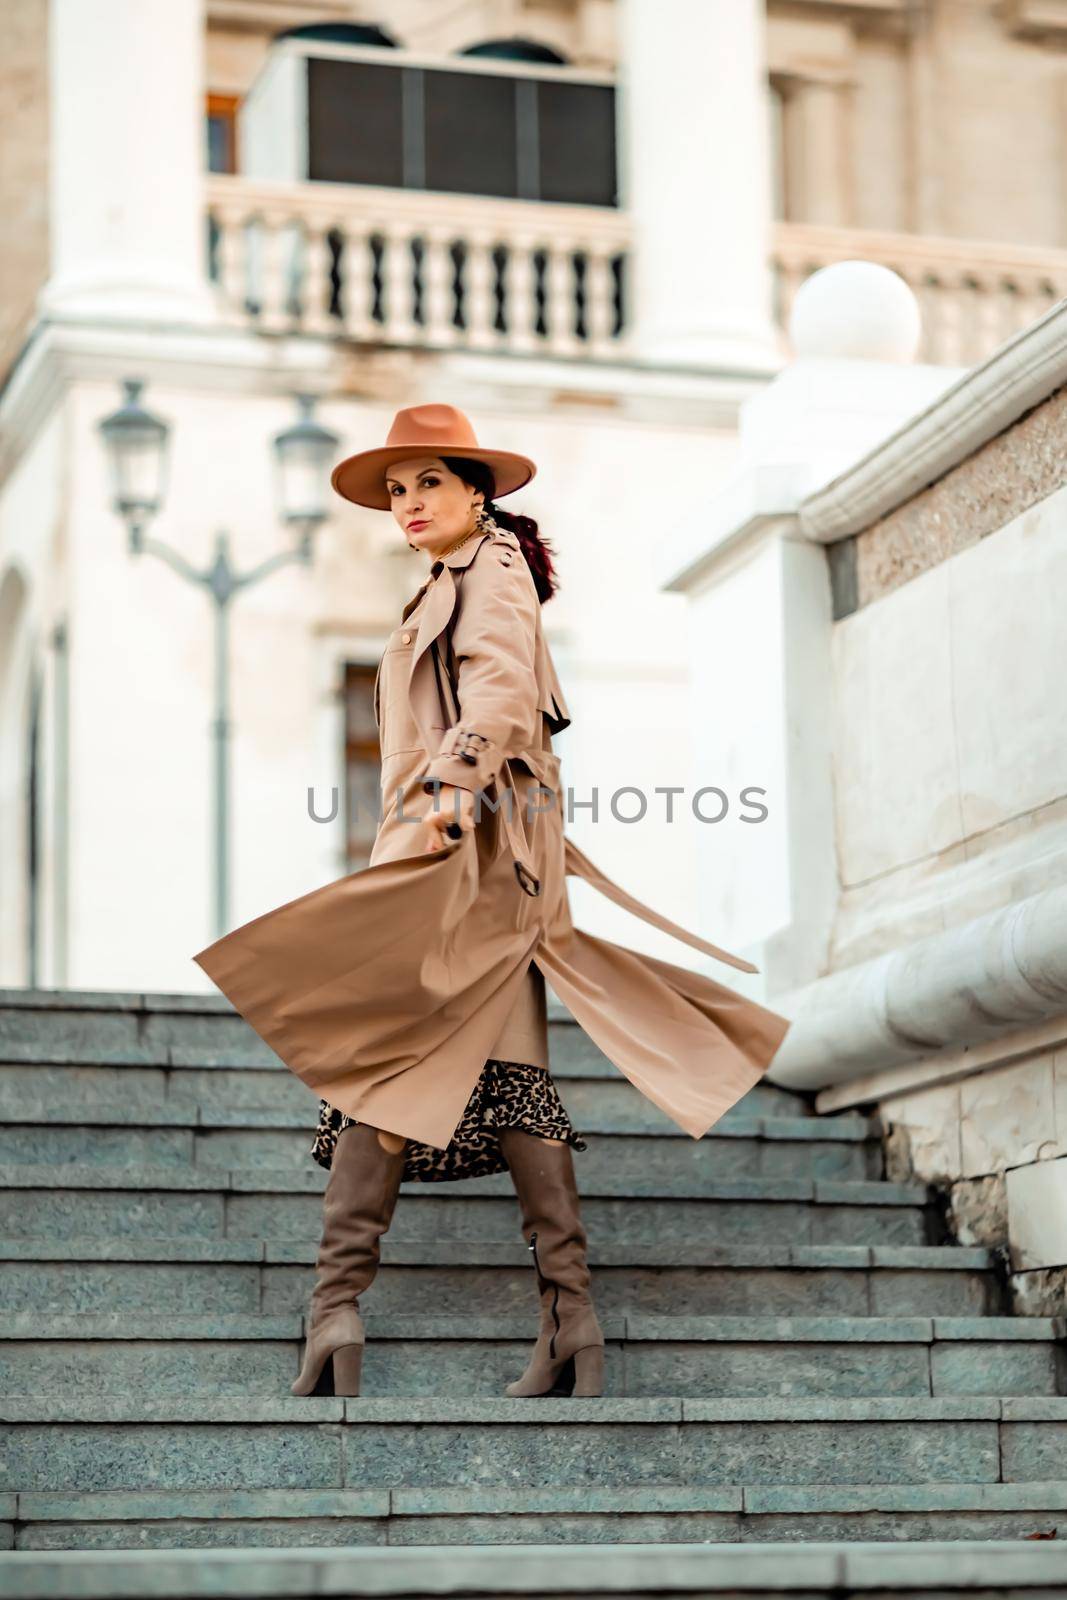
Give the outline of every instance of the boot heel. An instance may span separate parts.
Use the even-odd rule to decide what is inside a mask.
[[[332,1355],[333,1375],[333,1391],[335,1396],[359,1397],[360,1393],[362,1363],[364,1348],[362,1343],[348,1345],[335,1349]]]
[[[575,1379],[572,1395],[576,1397],[588,1397],[601,1396],[603,1388],[604,1345],[599,1344],[584,1347],[574,1353],[574,1365]]]

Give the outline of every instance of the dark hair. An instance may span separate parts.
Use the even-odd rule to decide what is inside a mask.
[[[502,527],[515,533],[531,571],[541,605],[558,591],[559,585],[550,548],[540,534],[536,521],[528,516],[503,510],[494,504],[495,480],[492,470],[487,464],[477,459],[444,455],[440,458],[448,468],[472,488],[484,492],[484,510]]]

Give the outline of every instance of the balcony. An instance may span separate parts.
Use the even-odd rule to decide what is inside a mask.
[[[627,352],[627,266],[633,245],[629,214],[612,208],[514,201],[346,184],[261,182],[215,175],[206,180],[210,269],[225,313],[267,334],[305,333],[366,343],[585,359],[625,359]],[[924,314],[920,360],[962,366],[974,364],[1067,293],[1067,252],[945,238],[778,223],[773,229],[771,251],[776,319],[784,329],[797,288],[810,273],[832,262],[860,258],[888,265],[911,284]]]
[[[210,275],[219,287],[225,311],[268,333],[299,332],[373,343],[571,357],[604,357],[616,352],[623,334],[624,266],[630,243],[630,219],[610,208],[536,203],[328,183],[266,183],[213,175],[207,182]]]

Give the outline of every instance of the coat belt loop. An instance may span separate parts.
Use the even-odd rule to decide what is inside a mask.
[[[541,894],[540,879],[534,871],[532,859],[521,825],[515,815],[517,793],[506,760],[501,767],[497,782],[498,798],[501,802],[499,812],[518,881],[523,890],[533,898]]]

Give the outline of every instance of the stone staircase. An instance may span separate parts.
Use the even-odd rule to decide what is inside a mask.
[[[490,1568],[491,1545],[602,1547],[626,1594],[641,1576],[618,1551],[671,1546],[681,1574],[690,1546],[798,1550],[795,1589],[822,1593],[814,1558],[830,1551],[837,1590],[883,1569],[840,1566],[857,1541],[957,1541],[936,1583],[953,1589],[975,1541],[1012,1541],[1019,1588],[1046,1581],[1049,1547],[1014,1542],[1067,1532],[1067,1330],[1062,1319],[1010,1317],[1003,1265],[988,1252],[948,1243],[936,1194],[884,1181],[877,1131],[858,1114],[817,1118],[805,1098],[762,1083],[701,1142],[688,1138],[641,1097],[562,1012],[551,1013],[553,1073],[589,1151],[576,1155],[598,1308],[608,1343],[606,1394],[597,1400],[507,1400],[501,1387],[521,1370],[536,1327],[536,1286],[508,1176],[403,1189],[377,1281],[362,1301],[369,1335],[361,1399],[291,1398],[320,1227],[325,1173],[309,1156],[318,1103],[221,999],[200,996],[0,990],[0,1535],[4,1593],[58,1593],[81,1572],[85,1593],[203,1593],[195,1565],[175,1567],[189,1587],[106,1588],[120,1552],[231,1545],[257,1569],[256,1546],[307,1559],[275,1568],[279,1587],[216,1592],[313,1593],[309,1546],[444,1546],[480,1562],[487,1593],[527,1592],[505,1554]],[[744,1590],[740,1566],[682,1580],[677,1592]],[[69,1564],[44,1552],[96,1552],[98,1562]],[[591,1563],[586,1593],[610,1570]],[[769,1569],[747,1567],[757,1588]]]

